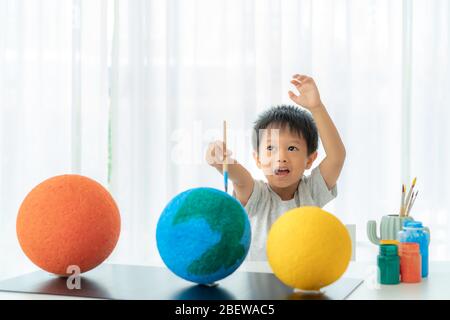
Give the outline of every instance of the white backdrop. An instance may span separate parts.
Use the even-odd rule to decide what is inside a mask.
[[[222,178],[204,162],[204,150],[210,140],[220,138],[222,119],[230,123],[230,145],[239,161],[249,168],[256,177],[262,178],[251,159],[250,128],[258,113],[272,105],[291,102],[287,95],[291,74],[304,73],[315,77],[323,99],[341,134],[347,150],[347,160],[338,187],[338,198],[325,207],[347,223],[356,223],[358,240],[366,242],[365,227],[367,220],[398,212],[401,182],[409,183],[417,175],[419,195],[412,214],[432,229],[431,260],[450,259],[450,222],[447,217],[450,195],[445,183],[450,177],[448,166],[450,133],[445,122],[449,115],[450,66],[449,1],[327,0],[244,0],[151,1],[139,0],[0,0],[0,277],[30,264],[21,252],[15,237],[15,219],[19,205],[28,191],[45,178],[62,173],[79,173],[92,177],[110,189],[121,210],[123,226],[120,241],[109,261],[142,264],[159,262],[154,236],[157,219],[165,204],[177,193],[191,187],[204,186],[222,188]]]

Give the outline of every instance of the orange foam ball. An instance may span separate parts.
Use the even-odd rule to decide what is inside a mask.
[[[34,188],[26,197],[20,207],[17,219],[16,229],[19,242],[22,249],[28,258],[39,267],[48,272],[63,276],[72,274],[73,270],[68,272],[68,266],[78,266],[81,272],[89,271],[103,262],[113,251],[119,238],[121,221],[118,207],[109,192],[101,185],[92,179],[78,175],[61,175],[45,180]]]

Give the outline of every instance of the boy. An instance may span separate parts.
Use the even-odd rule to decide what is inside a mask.
[[[346,152],[338,132],[320,98],[319,92],[313,79],[304,75],[293,75],[291,82],[301,94],[297,95],[289,90],[289,98],[309,111],[293,106],[281,106],[272,108],[260,115],[254,126],[253,155],[257,165],[263,172],[268,182],[254,180],[249,172],[241,165],[231,158],[231,152],[227,149],[229,178],[233,183],[234,195],[246,209],[252,226],[252,243],[249,255],[249,260],[266,260],[266,238],[272,224],[286,211],[301,206],[317,206],[322,207],[338,195],[336,184],[344,163]],[[222,173],[223,144],[220,140],[210,144],[207,152],[206,159],[208,163]],[[314,168],[309,176],[303,176],[304,171],[311,168],[317,157],[318,134],[322,141],[326,156],[318,166]]]

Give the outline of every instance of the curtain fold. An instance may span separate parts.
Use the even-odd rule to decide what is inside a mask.
[[[155,225],[163,208],[177,193],[192,187],[207,186],[222,189],[222,178],[203,159],[209,141],[222,138],[222,121],[227,119],[229,126],[228,143],[236,158],[259,179],[264,178],[254,164],[251,147],[251,127],[258,113],[273,105],[289,103],[290,77],[296,73],[310,74],[316,80],[323,100],[340,132],[347,149],[347,159],[338,186],[338,198],[325,207],[346,223],[356,223],[358,241],[366,241],[365,227],[368,219],[380,220],[382,215],[398,213],[401,182],[403,170],[408,156],[410,178],[417,176],[420,193],[411,215],[432,229],[431,259],[450,259],[449,189],[444,185],[450,177],[448,168],[450,131],[445,121],[449,114],[450,69],[448,59],[450,52],[449,3],[444,0],[412,2],[411,29],[412,56],[408,118],[402,112],[404,80],[404,1],[299,0],[194,0],[190,1],[172,0],[0,0],[0,250],[9,254],[0,256],[0,277],[11,273],[19,266],[31,267],[18,245],[15,234],[15,219],[20,203],[33,186],[50,176],[66,173],[79,173],[93,178],[109,188],[120,207],[122,218],[122,233],[117,247],[109,261],[140,264],[161,263],[155,243]],[[402,155],[402,130],[407,124],[410,155]],[[325,155],[321,146],[316,166]]]
[[[28,192],[43,180],[56,175],[74,173],[89,176],[106,185],[107,181],[108,137],[108,95],[107,42],[105,36],[107,13],[107,0],[82,1],[62,0],[0,0],[0,253],[0,278],[34,267],[21,251],[16,237],[15,224],[19,206]]]

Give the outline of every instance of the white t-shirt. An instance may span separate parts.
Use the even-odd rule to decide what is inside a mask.
[[[328,188],[321,174],[318,166],[311,171],[311,175],[302,177],[293,199],[284,202],[270,187],[268,183],[260,180],[254,180],[254,186],[253,191],[245,207],[251,223],[252,239],[251,245],[247,260],[259,261],[263,261],[267,260],[266,253],[266,242],[268,233],[272,225],[282,214],[291,209],[303,206],[315,206],[322,207],[337,196],[337,188],[336,184],[330,191]]]

